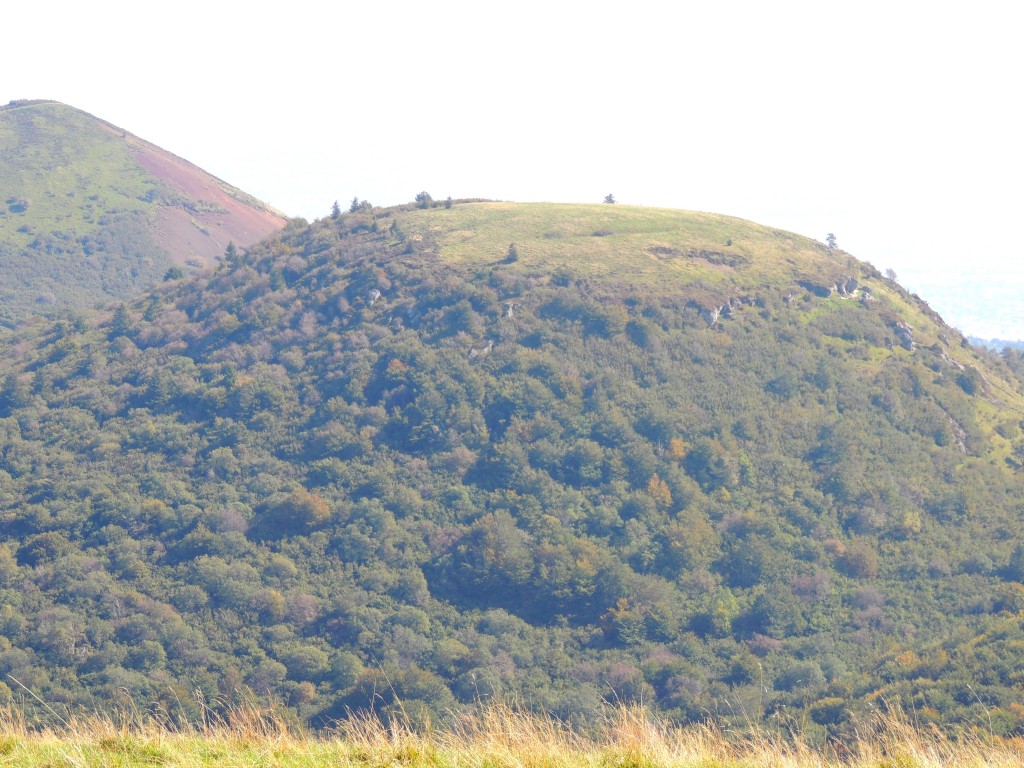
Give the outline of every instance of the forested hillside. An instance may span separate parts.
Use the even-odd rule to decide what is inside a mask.
[[[216,271],[176,281],[104,315],[30,324],[0,348],[0,656],[0,695],[99,709],[125,696],[183,717],[198,717],[195,690],[215,709],[249,695],[282,701],[315,725],[365,707],[438,714],[485,697],[503,696],[568,717],[592,716],[602,699],[640,700],[678,719],[800,713],[806,727],[842,730],[851,712],[897,697],[926,723],[983,717],[1002,733],[1022,730],[1024,559],[1020,462],[1024,450],[1021,357],[976,351],[928,309],[868,266],[822,244],[727,217],[615,206],[456,204],[448,208],[358,210],[286,230],[247,252],[233,250]]]

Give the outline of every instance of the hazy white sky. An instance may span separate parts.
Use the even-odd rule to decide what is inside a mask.
[[[722,212],[823,239],[829,231],[855,256],[896,270],[903,283],[929,297],[929,286],[955,284],[960,273],[1001,286],[1024,285],[1024,264],[1015,224],[1021,219],[1024,121],[1021,102],[1024,51],[1017,2],[665,2],[463,2],[459,0],[365,2],[140,2],[43,0],[4,7],[0,104],[16,98],[54,98],[97,115],[196,163],[291,215],[316,218],[356,196],[380,205],[404,202],[424,188],[436,197],[483,197],[508,200],[599,201],[611,191],[620,202]],[[1024,338],[1024,308],[1006,329],[991,332]],[[967,321],[932,302],[962,328]]]

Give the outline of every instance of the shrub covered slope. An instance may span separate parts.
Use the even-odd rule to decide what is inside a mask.
[[[492,205],[364,211],[301,225],[227,260],[216,271],[172,283],[105,316],[33,324],[4,342],[0,355],[0,674],[0,696],[22,697],[27,688],[49,702],[103,708],[126,694],[181,717],[195,717],[193,691],[214,708],[248,695],[283,701],[315,725],[353,709],[402,707],[413,718],[501,694],[564,716],[586,717],[606,698],[643,701],[676,719],[800,712],[808,727],[841,730],[852,712],[893,697],[935,722],[983,716],[1003,733],[1020,729],[1024,585],[1019,459],[1024,401],[1017,353],[998,358],[972,349],[924,305],[862,263],[813,241],[726,217],[614,206]]]

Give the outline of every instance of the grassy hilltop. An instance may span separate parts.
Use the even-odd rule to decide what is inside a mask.
[[[607,204],[586,205],[516,204],[493,202],[414,211],[406,215],[410,237],[432,239],[445,261],[482,266],[505,252],[510,241],[522,245],[521,259],[524,269],[546,271],[562,267],[578,269],[580,276],[648,288],[675,290],[697,281],[726,290],[753,286],[820,274],[823,260],[834,265],[836,274],[864,268],[846,255],[832,255],[824,245],[795,234],[770,229],[740,219],[714,214]]]
[[[0,268],[5,278],[0,289],[0,323],[12,325],[30,313],[81,307],[137,295],[176,265],[181,267],[210,265],[231,240],[244,247],[284,226],[284,216],[205,172],[139,138],[72,107],[51,101],[26,101],[0,107]]]
[[[642,702],[676,723],[742,716],[756,726],[798,716],[808,740],[851,739],[871,710],[899,700],[927,727],[983,723],[994,735],[1023,733],[1024,522],[1021,518],[1024,398],[1021,355],[995,356],[973,349],[923,303],[850,256],[805,238],[723,216],[628,207],[456,202],[452,207],[368,209],[289,227],[207,272],[176,280],[104,314],[30,323],[0,347],[0,676],[0,692],[34,720],[51,718],[26,688],[55,708],[114,710],[128,699],[181,727],[249,701],[281,704],[297,719],[319,728],[355,712],[405,716],[422,725],[494,696],[586,724],[599,720],[603,700]]]

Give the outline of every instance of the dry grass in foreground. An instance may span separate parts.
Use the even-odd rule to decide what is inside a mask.
[[[522,768],[934,768],[953,766],[1024,766],[1024,741],[960,735],[955,741],[936,731],[918,731],[900,716],[880,716],[851,742],[825,749],[814,749],[795,737],[760,733],[736,734],[705,726],[676,727],[658,720],[640,708],[622,707],[610,711],[598,732],[586,735],[552,719],[501,706],[495,706],[459,717],[452,727],[421,732],[400,723],[384,723],[372,718],[357,718],[339,725],[335,732],[317,735],[301,734],[287,728],[279,719],[254,709],[242,709],[202,727],[170,729],[157,721],[133,717],[120,720],[101,717],[79,719],[41,730],[29,728],[15,710],[0,710],[0,766],[290,766],[308,768],[323,766]]]

